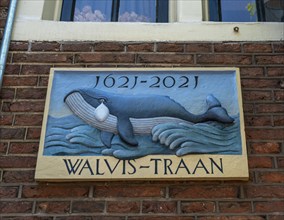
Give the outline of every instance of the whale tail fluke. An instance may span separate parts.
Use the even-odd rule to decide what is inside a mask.
[[[220,102],[216,97],[211,94],[207,96],[206,100],[208,107],[208,111],[207,109],[206,115],[209,120],[212,120],[224,123],[230,123],[234,122],[234,118],[230,117],[226,109],[222,107]]]

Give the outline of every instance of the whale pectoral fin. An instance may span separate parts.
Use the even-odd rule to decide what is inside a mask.
[[[124,141],[130,145],[135,146],[139,145],[138,144],[137,139],[136,141],[135,136],[133,131],[133,127],[129,119],[130,118],[122,117],[118,117],[117,128],[119,135],[123,141]]]
[[[111,143],[114,136],[114,134],[109,132],[103,131],[101,131],[101,140],[104,145],[109,148],[111,147]]]

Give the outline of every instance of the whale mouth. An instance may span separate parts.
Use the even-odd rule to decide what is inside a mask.
[[[106,96],[100,95],[91,94],[91,92],[85,89],[76,89],[78,90],[74,90],[68,93],[64,98],[64,102],[66,102],[66,98],[70,95],[74,93],[78,93],[83,97],[85,97],[85,99],[92,99],[98,101],[98,105],[99,104],[103,102],[105,103],[110,101],[108,99]]]
[[[105,119],[101,120],[100,119],[96,114],[96,110],[100,108],[98,107],[96,108],[88,103],[83,97],[81,93],[78,91],[72,91],[64,98],[65,102],[69,108],[73,113],[84,121],[88,124],[94,127],[98,127],[101,130],[108,130],[113,133],[117,133],[116,127],[112,125],[117,124],[117,118],[114,116],[109,114]]]
[[[86,103],[90,104],[88,107],[88,111],[92,112],[94,113],[94,117],[97,121],[102,122],[104,122],[108,117],[110,115],[108,107],[104,104],[105,100],[105,98],[97,98],[99,99],[95,101],[96,106],[99,102],[100,103],[96,108],[95,106],[91,104],[94,103],[93,98],[93,97],[83,92],[83,94],[79,91],[75,90],[68,94],[64,99],[64,100],[67,104],[71,110],[78,111],[75,109],[78,109],[78,106],[74,105],[74,102],[70,101],[70,99],[77,99],[78,102],[79,103]],[[88,103],[88,101],[91,101],[91,103]],[[78,100],[78,99],[80,99],[82,100]]]

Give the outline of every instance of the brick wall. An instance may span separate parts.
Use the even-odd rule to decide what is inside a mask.
[[[153,43],[138,42],[134,43],[96,42],[11,42],[9,55],[0,96],[0,219],[51,219],[55,220],[84,219],[115,220],[184,220],[227,219],[277,220],[284,219],[284,148],[284,42],[260,42],[256,43],[246,42],[227,43],[219,42],[203,43],[197,42]],[[149,181],[50,183],[40,183],[33,181],[49,72],[51,67],[214,67],[231,67],[240,67],[245,116],[246,133],[250,172],[250,180],[246,182],[236,181]],[[8,1],[0,1],[0,31],[3,30]]]
[[[1,177],[0,188],[0,211],[3,219],[89,219],[88,216],[95,216],[94,219],[125,219],[129,220],[144,219],[249,219],[284,219],[284,157],[283,152],[284,140],[284,92],[284,44],[279,42],[239,43],[194,43],[190,42],[176,43],[138,43],[74,42],[11,42],[10,51],[1,93],[0,140],[0,172]],[[168,182],[158,181],[103,182],[55,183],[38,183],[34,181],[34,174],[49,72],[51,67],[154,67],[214,67],[233,66],[240,67],[244,106],[247,144],[249,157],[250,177],[249,182],[229,181],[200,182],[184,181],[172,181]]]

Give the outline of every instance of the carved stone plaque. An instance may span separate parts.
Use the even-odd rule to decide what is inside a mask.
[[[248,169],[239,74],[238,69],[228,68],[191,68],[123,69],[53,69],[50,76],[35,179],[40,180],[57,181],[84,180],[153,179],[165,180],[176,179],[237,179],[246,180],[248,176]]]

